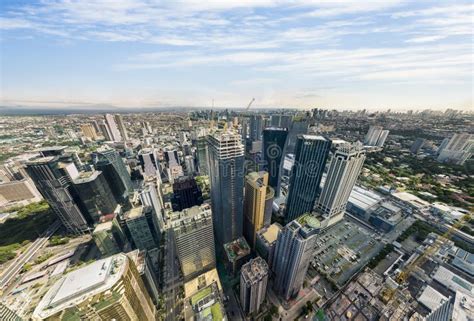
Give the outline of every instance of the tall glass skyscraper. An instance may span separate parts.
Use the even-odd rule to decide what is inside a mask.
[[[232,241],[242,236],[243,226],[243,199],[244,177],[244,147],[241,141],[241,136],[231,131],[220,131],[208,136],[209,167],[211,187],[211,199],[213,218],[213,223],[215,231],[217,249],[217,253],[223,250],[223,245]]]
[[[250,135],[250,140],[253,141],[261,140],[262,138],[263,123],[263,119],[261,115],[254,115],[250,116],[250,129],[249,131]]]
[[[42,157],[31,161],[26,164],[26,170],[40,192],[58,217],[69,232],[76,234],[85,233],[88,229],[88,225],[86,219],[81,212],[76,202],[73,197],[71,178],[68,174],[67,166],[75,167],[73,163],[65,164],[58,161],[59,156],[51,156],[47,157]]]
[[[296,297],[303,284],[306,273],[313,254],[317,236],[320,230],[320,223],[315,217],[310,214],[306,214],[289,223],[282,229],[278,235],[273,261],[273,270],[275,273],[274,288],[276,293],[286,300]]]
[[[317,203],[317,208],[328,220],[328,225],[331,225],[342,219],[345,211],[350,194],[362,169],[363,164],[366,157],[363,149],[360,143],[354,144],[346,143],[338,146],[331,161],[325,183]]]
[[[269,184],[275,191],[275,195],[278,197],[280,193],[280,177],[281,169],[283,165],[282,159],[284,158],[284,149],[288,134],[288,131],[284,128],[271,127],[267,128],[263,131],[263,152],[264,168],[269,174]]]
[[[295,159],[294,165],[291,173],[289,191],[287,199],[285,214],[285,219],[288,223],[301,215],[312,211],[319,192],[319,188],[322,176],[331,145],[331,141],[321,136],[311,135],[299,135],[297,141]]]

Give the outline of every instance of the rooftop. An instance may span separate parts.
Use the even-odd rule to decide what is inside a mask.
[[[107,221],[102,223],[97,224],[93,232],[94,233],[102,232],[103,231],[107,231],[111,230],[113,226],[113,222],[111,221]]]
[[[244,280],[246,284],[250,285],[261,280],[266,276],[268,276],[269,269],[267,263],[260,257],[251,260],[242,266],[241,272],[241,276]]]
[[[144,208],[143,206],[139,206],[131,209],[125,213],[125,218],[128,219],[133,219],[141,217],[143,213]]]
[[[276,241],[279,233],[281,229],[282,228],[280,224],[276,223],[273,223],[268,227],[261,231],[260,235],[261,234],[264,240],[270,244]]]
[[[244,238],[242,237],[241,237],[237,239],[224,245],[225,250],[228,258],[231,262],[236,260],[249,254],[250,254],[250,248],[248,244]]]
[[[88,172],[80,172],[78,177],[75,180],[74,178],[74,183],[77,184],[87,183],[92,181],[96,179],[101,173],[101,171],[92,171]]]

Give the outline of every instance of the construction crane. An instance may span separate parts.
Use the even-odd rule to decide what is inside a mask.
[[[249,103],[245,110],[249,110],[249,109],[254,101],[255,101],[255,98],[252,98],[252,99]]]

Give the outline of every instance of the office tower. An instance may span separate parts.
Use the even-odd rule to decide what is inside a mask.
[[[278,235],[273,261],[273,270],[275,274],[274,287],[276,294],[280,295],[283,299],[288,300],[296,297],[302,286],[311,260],[314,252],[317,236],[320,230],[320,224],[318,220],[310,214],[305,214],[290,222],[282,229]]]
[[[84,216],[81,212],[76,202],[73,198],[71,190],[72,188],[71,179],[66,169],[67,165],[58,161],[58,156],[50,156],[35,159],[26,163],[26,168],[27,172],[44,198],[69,232],[77,234],[86,232],[88,229],[88,225]]]
[[[301,118],[295,118],[291,124],[288,134],[288,136],[285,149],[285,154],[291,153],[292,154],[294,153],[296,148],[297,138],[299,135],[303,135],[308,133],[308,129],[309,123],[307,119],[303,118],[299,117]]]
[[[123,118],[122,115],[118,114],[114,116],[114,118],[116,123],[120,134],[122,139],[124,140],[128,140],[128,134],[123,122]]]
[[[383,129],[381,126],[370,126],[368,131],[365,137],[364,141],[364,145],[372,146],[376,146],[378,140]]]
[[[362,169],[363,164],[366,157],[363,149],[361,143],[352,144],[346,143],[339,146],[336,150],[332,158],[327,175],[326,180],[316,206],[319,212],[327,219],[328,225],[331,225],[342,219],[345,211],[350,194]]]
[[[208,156],[208,148],[207,144],[206,137],[200,137],[198,138],[197,147],[198,165],[199,173],[202,175],[209,175]]]
[[[259,172],[252,172],[245,176],[245,182],[244,212],[244,235],[250,246],[254,249],[256,232],[262,228],[263,228],[265,221],[265,211],[268,177],[268,173],[264,171]]]
[[[180,162],[179,159],[177,150],[173,149],[172,150],[168,150],[164,151],[164,153],[165,159],[169,166],[170,165],[179,165]]]
[[[268,227],[271,223],[272,214],[273,210],[273,201],[275,196],[275,192],[273,188],[269,186],[267,186],[267,188],[265,198],[264,218],[264,222],[263,225]]]
[[[173,192],[172,205],[174,211],[180,211],[193,206],[198,205],[202,205],[203,201],[202,193],[194,178],[190,177],[183,176],[175,180],[173,184]]]
[[[226,132],[216,132],[215,134],[208,136],[209,160],[209,167],[211,182],[211,194],[212,208],[217,248],[219,253],[222,249],[222,245],[238,238],[242,236],[243,214],[244,156],[244,146],[242,145],[240,135],[228,131]]]
[[[448,144],[450,140],[449,138],[444,138],[437,150],[437,153],[438,155],[445,149]]]
[[[439,152],[438,161],[443,162],[450,162],[459,165],[463,165],[465,161],[469,159],[472,155],[474,151],[474,135],[466,133],[461,133],[459,134],[454,134],[445,147],[439,149],[442,150]]]
[[[468,320],[470,319],[458,318],[460,319],[455,318],[454,314],[453,313],[453,303],[451,297],[450,297],[446,300],[441,300],[441,302],[437,308],[433,310],[428,314],[424,320],[427,321],[447,321],[454,320],[452,321],[459,320]],[[458,291],[456,294],[457,297],[458,295],[457,293],[461,293],[463,292]]]
[[[422,138],[417,138],[410,148],[410,152],[413,154],[418,154],[418,153],[425,143],[426,140]]]
[[[378,138],[376,144],[376,146],[380,147],[384,147],[383,146],[389,133],[389,130],[382,130],[379,137]]]
[[[100,131],[102,134],[102,135],[106,141],[110,141],[113,140],[112,135],[105,121],[101,121],[98,126],[99,126],[100,130]]]
[[[122,252],[123,248],[126,243],[126,238],[115,216],[113,219],[97,224],[92,234],[93,239],[97,247],[103,256],[108,256]]]
[[[255,315],[259,312],[261,304],[262,304],[265,298],[269,274],[269,269],[267,263],[260,257],[251,260],[242,266],[240,281],[240,300],[243,311],[247,315]]]
[[[207,204],[200,206],[196,206],[186,209],[181,212],[173,212],[170,225],[174,236],[178,256],[185,281],[187,281],[215,267],[216,263],[214,239],[211,207]]]
[[[154,181],[149,181],[145,182],[145,186],[143,188],[139,193],[139,195],[142,205],[152,207],[155,217],[156,224],[158,225],[160,231],[164,231],[164,225],[165,223],[163,215],[163,207],[164,209],[163,197],[161,191],[159,180]]]
[[[81,130],[84,136],[90,139],[91,140],[95,140],[98,138],[97,133],[95,129],[92,125],[93,124],[82,124],[81,126]]]
[[[269,174],[269,184],[275,191],[276,196],[278,197],[280,193],[280,181],[281,169],[283,165],[282,160],[284,156],[284,149],[288,134],[287,129],[271,127],[267,128],[263,131],[263,160],[264,168]]]
[[[277,127],[284,128],[288,130],[291,126],[292,120],[292,116],[290,115],[272,115],[271,118],[271,126],[273,127]]]
[[[321,136],[309,135],[300,135],[297,140],[295,160],[291,173],[289,185],[289,189],[285,212],[285,220],[288,222],[305,213],[311,212],[313,210],[317,196],[318,196],[320,183],[331,145],[331,141]]]
[[[128,171],[124,162],[117,151],[113,149],[102,149],[92,154],[93,162],[98,170],[102,171],[116,199],[119,203],[126,202],[129,194],[133,192],[132,182]]]
[[[116,123],[115,124],[114,116],[110,114],[105,114],[105,120],[110,134],[111,140],[116,141],[122,141],[122,137]]]
[[[147,176],[156,176],[158,172],[158,161],[155,153],[153,149],[143,149],[139,151],[138,156],[143,173]]]
[[[186,174],[190,176],[194,175],[195,171],[196,173],[194,162],[194,157],[190,155],[189,156],[185,156],[185,162]]]
[[[151,213],[153,213],[149,207],[139,206],[128,211],[124,214],[124,218],[126,226],[129,232],[135,247],[141,250],[148,250],[152,249],[156,247],[158,242],[158,228],[154,224]]]
[[[32,320],[87,320],[91,319],[98,320],[156,320],[156,310],[133,261],[126,255],[122,253],[99,260],[66,274],[54,283],[38,304],[32,316]]]
[[[255,249],[258,254],[266,261],[271,270],[273,265],[274,252],[276,245],[277,239],[282,227],[279,223],[274,223],[266,227],[265,227],[257,232]]]
[[[96,171],[92,172],[81,172],[73,181],[74,191],[73,196],[77,196],[76,199],[78,206],[85,215],[90,225],[91,224],[98,222],[102,215],[113,213],[117,205],[117,202],[113,195],[111,190],[104,176],[101,171]]]
[[[249,134],[250,138],[251,141],[255,141],[262,140],[263,123],[263,119],[261,115],[251,115],[250,118],[250,131],[249,129],[250,135]]]

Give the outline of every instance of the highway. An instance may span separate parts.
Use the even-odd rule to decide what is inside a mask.
[[[23,252],[20,256],[16,258],[12,264],[4,271],[0,278],[0,289],[2,289],[8,285],[18,274],[21,270],[25,263],[26,263],[36,254],[38,250],[45,246],[47,244],[48,240],[57,230],[61,225],[60,221],[55,221],[44,233],[29,246],[27,250]]]

